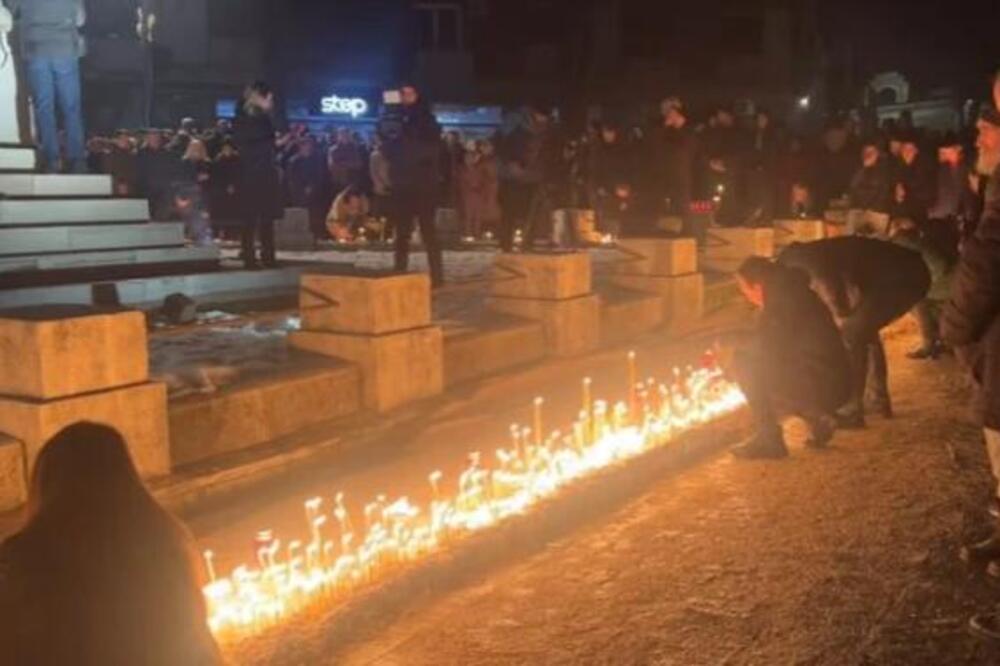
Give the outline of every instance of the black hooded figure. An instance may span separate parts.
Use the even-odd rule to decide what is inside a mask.
[[[280,182],[276,163],[275,132],[272,116],[274,101],[273,93],[266,83],[257,82],[248,87],[244,93],[242,104],[238,107],[234,125],[234,141],[240,156],[239,185],[244,223],[242,235],[242,257],[245,265],[249,270],[258,267],[256,241],[261,241],[260,261],[267,268],[275,265],[274,221],[283,215]]]
[[[419,226],[421,237],[427,253],[432,285],[439,288],[444,282],[442,252],[437,237],[435,218],[442,183],[441,158],[441,127],[432,113],[429,105],[414,86],[407,84],[391,95],[399,95],[398,99],[386,98],[387,104],[378,128],[384,154],[389,166],[389,216],[395,228],[395,271],[407,272],[409,263],[410,241],[415,220]]]

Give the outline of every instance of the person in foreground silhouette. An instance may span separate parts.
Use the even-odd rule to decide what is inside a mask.
[[[30,483],[27,524],[0,546],[0,647],[3,662],[20,666],[52,665],[97,666],[206,666],[223,663],[206,621],[206,609],[199,583],[199,562],[185,528],[155,502],[138,476],[121,436],[111,428],[87,422],[67,427],[48,442],[39,454]]]

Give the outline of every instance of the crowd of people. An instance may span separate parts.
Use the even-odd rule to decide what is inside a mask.
[[[860,169],[842,169],[848,203],[866,212],[851,234],[787,247],[776,260],[750,257],[736,273],[741,292],[760,310],[756,331],[738,345],[734,358],[722,361],[743,389],[757,428],[753,437],[733,451],[740,458],[779,458],[789,455],[778,418],[786,413],[801,416],[810,427],[809,446],[826,447],[838,430],[864,428],[872,409],[885,419],[894,416],[880,331],[911,310],[921,319],[925,345],[913,358],[935,358],[947,348],[966,366],[977,389],[976,407],[998,489],[988,508],[998,521],[992,537],[963,547],[962,557],[1000,578],[1000,74],[994,83],[994,104],[984,108],[977,125],[976,160],[967,166],[951,137],[941,142],[936,180],[929,162],[917,173],[920,142],[899,136],[899,156],[870,140],[858,141]],[[19,664],[78,663],[216,664],[221,657],[205,623],[205,605],[198,586],[204,579],[188,533],[156,503],[140,480],[121,435],[106,426],[79,422],[56,435],[42,448],[32,471],[26,525],[0,545],[0,636],[6,652]],[[170,191],[144,190],[154,204],[178,207],[178,200],[213,200],[212,179],[227,170],[241,202],[246,258],[255,262],[255,236],[262,240],[264,264],[275,260],[266,229],[281,204],[278,162],[298,189],[300,173],[314,169],[343,187],[337,198],[345,216],[365,217],[360,201],[371,195],[407,237],[414,221],[426,228],[432,207],[438,203],[439,172],[429,169],[441,160],[441,130],[415,91],[406,92],[397,116],[388,119],[370,155],[347,133],[340,133],[323,161],[321,143],[299,129],[276,139],[270,115],[274,96],[263,83],[249,87],[236,121],[202,133],[187,125],[171,137],[148,131],[138,152],[124,133],[98,152],[115,175],[116,192],[155,187],[149,171],[166,152],[180,155]],[[555,193],[543,191],[554,184],[531,162],[512,161],[508,140],[526,155],[536,155],[515,132],[499,141],[495,153],[480,146],[462,153],[466,164],[484,159],[497,160],[500,208],[506,214],[504,196],[515,196],[526,215]],[[732,159],[713,149],[701,174],[729,174],[721,189],[708,189],[720,198],[735,190],[749,196],[758,180],[752,158]],[[684,127],[682,107],[672,100],[665,105],[663,142],[695,160],[709,133],[668,133]],[[630,184],[616,182],[628,163],[625,149],[614,159],[589,162],[603,187],[587,187],[590,194],[630,197]],[[698,169],[681,169],[670,159],[658,174],[664,206],[699,180]],[[999,612],[974,616],[969,627],[977,635],[1000,643]],[[605,125],[600,132],[601,151],[618,142],[618,133]],[[532,137],[549,121],[540,113],[530,118]],[[819,181],[785,180],[798,189],[820,188]],[[238,166],[218,167],[238,154]],[[116,160],[135,165],[115,172]],[[290,196],[312,196],[308,187]]]
[[[779,218],[820,217],[831,207],[867,211],[870,219],[907,220],[918,226],[933,221],[948,221],[936,229],[942,243],[956,247],[959,229],[977,219],[977,177],[968,162],[970,137],[915,129],[908,114],[875,128],[848,116],[831,120],[820,132],[796,134],[762,110],[741,117],[725,106],[695,121],[680,99],[665,98],[655,119],[645,125],[598,121],[577,132],[560,124],[552,113],[529,106],[509,115],[506,125],[490,137],[466,137],[454,129],[443,130],[414,86],[403,86],[413,103],[401,102],[404,134],[396,137],[391,116],[368,135],[344,127],[315,131],[301,123],[273,133],[273,165],[278,175],[276,206],[307,209],[315,239],[343,242],[387,239],[412,223],[393,204],[406,189],[420,192],[421,236],[433,246],[438,208],[456,211],[460,235],[467,238],[496,238],[503,251],[513,250],[516,230],[523,229],[526,248],[550,232],[553,210],[593,209],[599,232],[616,236],[661,234],[660,221],[671,217],[683,233],[703,240],[707,223],[723,226],[766,225]],[[202,243],[236,234],[246,219],[241,164],[246,160],[235,130],[248,107],[246,98],[235,121],[221,120],[206,130],[188,118],[175,130],[118,131],[113,137],[93,137],[88,144],[89,169],[112,175],[117,196],[149,198],[153,219],[186,221],[192,241]]]
[[[774,261],[757,257],[749,258],[737,272],[737,281],[746,299],[760,310],[756,331],[736,345],[735,354],[724,362],[746,396],[756,427],[754,437],[732,451],[740,458],[781,458],[789,455],[778,417],[789,414],[800,416],[809,426],[808,446],[824,448],[840,429],[864,429],[869,410],[891,419],[895,415],[888,387],[888,364],[879,332],[911,310],[918,316],[925,344],[910,357],[934,358],[948,348],[968,371],[975,388],[974,413],[983,430],[988,456],[998,489],[986,507],[997,523],[990,537],[962,547],[960,556],[971,565],[982,565],[989,576],[1000,577],[1000,72],[994,82],[994,102],[984,107],[977,124],[976,159],[970,172],[962,171],[960,180],[938,177],[935,187],[925,173],[912,171],[920,148],[904,136],[900,141],[899,163],[884,164],[873,142],[864,142],[864,167],[853,179],[851,196],[868,195],[865,208],[876,213],[850,235],[790,246]],[[974,635],[1000,643],[1000,610],[971,617],[969,626]],[[955,168],[957,147],[950,139],[940,147],[941,174]],[[988,180],[981,200],[973,195],[977,184],[967,182],[969,174]],[[962,229],[934,219],[947,213],[950,220],[973,222]]]

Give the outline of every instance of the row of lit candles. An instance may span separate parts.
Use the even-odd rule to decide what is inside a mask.
[[[628,354],[629,393],[626,401],[613,405],[593,399],[591,379],[583,379],[581,413],[568,431],[555,431],[544,437],[543,398],[534,399],[532,428],[510,427],[511,446],[495,450],[493,464],[487,464],[480,453],[470,453],[468,467],[459,475],[456,492],[449,494],[442,487],[443,475],[439,470],[428,475],[432,500],[424,510],[405,497],[391,501],[381,495],[363,508],[364,525],[354,524],[340,492],[326,508],[324,498],[308,499],[304,505],[309,534],[308,541],[293,540],[284,545],[269,529],[257,533],[253,565],[240,565],[227,577],[217,577],[212,551],[203,553],[211,582],[204,588],[212,631],[223,640],[237,640],[330,599],[345,598],[350,592],[390,574],[393,569],[436,552],[466,535],[523,512],[570,482],[669,442],[678,434],[740,408],[745,403],[742,393],[724,378],[710,353],[705,355],[699,369],[675,370],[669,384],[638,380],[635,352]]]

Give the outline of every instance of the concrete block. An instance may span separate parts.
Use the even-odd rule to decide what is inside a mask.
[[[147,200],[119,199],[56,199],[14,200],[0,200],[0,227],[42,224],[90,224],[104,222],[145,222],[150,218]]]
[[[823,220],[813,219],[787,219],[785,220],[775,220],[774,224],[775,230],[775,236],[774,240],[776,248],[784,247],[793,243],[804,243],[824,239],[826,235],[826,224]]]
[[[6,512],[17,508],[27,501],[28,484],[26,474],[26,463],[24,447],[23,443],[0,432],[0,512]]]
[[[615,265],[616,272],[624,274],[662,276],[674,276],[697,272],[698,260],[697,246],[694,238],[664,239],[647,238],[649,239],[620,239],[616,245],[624,252],[623,263]]]
[[[188,396],[169,403],[170,445],[171,462],[175,467],[258,446],[295,433],[301,429],[351,414],[361,409],[361,374],[356,366],[345,364],[333,364],[327,359],[320,359],[319,368],[299,368],[289,372],[281,372],[259,380],[235,385],[210,396]]]
[[[376,277],[338,276],[315,274],[304,274],[301,279],[300,306],[304,330],[375,335],[429,326],[431,320],[430,278],[424,274],[387,275]]]
[[[546,345],[543,325],[536,322],[514,322],[508,325],[482,329],[467,329],[455,334],[446,333],[444,337],[444,382],[447,387],[495,374],[508,369],[538,361],[545,357]]]
[[[703,316],[705,297],[705,276],[699,272],[686,275],[670,277],[614,276],[613,280],[619,287],[660,295],[663,300],[663,322],[673,328],[699,320]]]
[[[304,250],[302,251],[313,250],[316,246],[316,240],[311,228],[308,210],[300,208],[287,208],[284,212],[283,218],[275,222],[275,235],[276,245],[279,250],[295,251]]]
[[[69,306],[61,309],[51,308],[0,313],[0,395],[39,400],[58,398],[145,382],[148,378],[148,353],[145,315],[137,311],[99,313],[90,308]]]
[[[600,328],[602,345],[609,346],[625,342],[657,329],[664,321],[664,300],[660,295],[635,292],[627,295],[617,294],[612,297],[602,297],[601,320]]]
[[[775,232],[773,228],[715,228],[709,230],[702,269],[727,273],[734,273],[746,259],[752,256],[773,257],[775,252]]]
[[[0,255],[43,254],[110,249],[174,246],[183,246],[185,242],[183,225],[178,223],[159,223],[155,224],[133,224],[75,227],[54,227],[0,228]]]
[[[495,259],[492,275],[491,292],[492,296],[532,299],[568,299],[589,295],[591,291],[591,260],[589,254],[584,252],[547,254],[501,254]]]
[[[0,257],[0,274],[4,273],[51,270],[62,270],[116,266],[148,266],[172,264],[217,264],[220,258],[218,249],[214,247],[191,247],[135,249],[86,252],[77,252],[62,254],[47,254],[12,257]],[[54,286],[45,288],[51,291],[59,288]],[[0,305],[3,305],[4,295],[0,295]],[[68,301],[55,301],[64,303]]]
[[[842,224],[838,222],[828,222],[826,224],[826,238],[833,238],[845,236],[849,234],[848,226],[846,224]]]
[[[2,146],[0,149],[0,171],[31,171],[35,169],[36,165],[36,155],[34,149],[29,147],[18,147]]]
[[[90,421],[110,426],[119,431],[125,439],[133,459],[141,475],[146,478],[166,475],[170,470],[166,407],[168,401],[166,384],[150,382],[131,386],[60,399],[43,401],[31,401],[8,397],[0,397],[0,430],[23,442],[29,473],[40,450],[47,441],[65,427],[80,421]]]
[[[390,334],[369,336],[305,330],[290,334],[289,342],[294,348],[348,361],[359,366],[362,376],[364,406],[383,412],[407,403],[439,394],[443,389],[443,335],[440,327],[428,326],[421,328]]]
[[[0,174],[0,193],[10,197],[98,196],[103,197],[112,197],[112,178],[107,175],[59,175],[37,174]]]
[[[537,299],[488,297],[486,304],[489,309],[505,314],[541,322],[549,353],[558,356],[572,356],[586,353],[597,348],[600,342],[600,298],[595,295],[587,295],[576,298],[561,300],[541,300]]]

